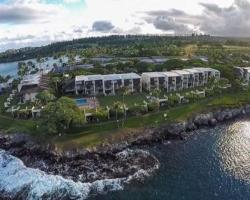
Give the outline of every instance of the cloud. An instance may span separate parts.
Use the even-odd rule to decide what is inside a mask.
[[[157,10],[153,11],[145,12],[146,16],[143,17],[146,22],[153,25],[157,29],[164,31],[173,31],[177,34],[182,34],[186,32],[192,32],[190,31],[200,32],[213,35],[220,36],[250,37],[250,2],[246,0],[235,0],[233,4],[229,6],[225,7],[221,7],[217,4],[205,3],[200,3],[202,10],[201,14],[197,15],[189,14],[180,10],[175,9],[165,10]]]
[[[10,47],[18,48],[26,45],[33,46],[43,44],[47,44],[54,41],[68,40],[82,37],[120,34],[183,34],[195,32],[221,36],[234,36],[249,37],[250,33],[250,5],[249,0],[201,0],[194,0],[190,1],[176,0],[162,1],[164,0],[107,0],[103,1],[97,0],[85,0],[82,4],[83,0],[8,0],[0,1],[0,51]]]
[[[245,0],[235,0],[234,4],[228,7],[226,7],[222,8],[215,4],[200,4],[204,7],[204,12],[202,16],[201,17],[202,20],[200,25],[200,29],[207,33],[214,35],[225,36],[248,37],[249,37],[250,33],[250,15],[249,8],[250,10],[250,5],[249,1]]]
[[[107,32],[111,31],[115,28],[113,24],[109,21],[95,21],[92,26],[92,31],[101,32]]]
[[[172,31],[177,34],[185,34],[193,31],[187,26],[187,25],[179,23],[174,20],[175,19],[170,17],[164,16],[158,16],[153,20],[153,24],[155,27],[156,28],[165,31]]]
[[[59,14],[63,12],[62,8],[59,6],[42,4],[37,0],[18,0],[14,2],[16,3],[10,4],[12,3],[1,5],[0,8],[0,24],[21,24],[28,23],[41,22],[45,22],[50,17],[52,17]]]

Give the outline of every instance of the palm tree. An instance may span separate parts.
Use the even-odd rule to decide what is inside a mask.
[[[129,88],[125,86],[121,88],[121,90],[123,98],[123,103],[122,101],[123,107],[124,117],[122,123],[122,128],[124,125],[124,121],[126,120],[127,116],[127,108],[125,104],[125,95],[128,95],[130,92]]]
[[[156,88],[157,89],[154,89],[152,94],[153,94],[154,97],[156,97],[156,100],[158,104],[158,113],[160,109],[160,103],[159,98],[161,91],[162,90],[160,90]]]
[[[113,106],[115,110],[116,114],[116,119],[118,129],[119,127],[118,114],[118,110],[121,106],[121,102],[117,101],[118,102],[114,102]]]
[[[59,81],[60,83],[60,78],[58,77],[52,77],[51,82],[52,85],[55,91],[55,92],[57,96],[59,92],[58,85]]]

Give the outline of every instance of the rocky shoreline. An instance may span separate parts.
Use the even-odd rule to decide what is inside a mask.
[[[127,148],[144,146],[153,145],[157,143],[164,143],[164,141],[173,140],[183,140],[192,132],[201,128],[208,127],[214,127],[219,124],[242,117],[250,116],[250,104],[245,106],[241,106],[237,108],[223,108],[210,112],[198,114],[191,118],[185,121],[172,123],[156,128],[147,128],[143,130],[144,134],[138,134],[138,136],[132,137],[126,140],[121,146],[127,146]]]
[[[117,178],[122,178],[132,176],[141,170],[148,171],[154,168],[158,168],[159,163],[157,159],[146,151],[141,150],[119,149],[108,149],[100,151],[80,150],[75,150],[62,152],[58,151],[51,145],[44,146],[36,143],[28,136],[20,134],[13,135],[0,135],[0,149],[5,150],[12,155],[22,160],[27,167],[33,168],[37,168],[49,174],[60,175],[70,180],[85,182],[92,182],[99,180]]]
[[[56,196],[56,199],[71,199],[72,193],[76,193],[74,189],[67,189],[72,187],[79,188],[86,188],[84,193],[78,191],[79,195],[72,199],[84,199],[91,195],[103,193],[110,191],[123,189],[124,186],[133,182],[143,182],[145,178],[151,176],[158,170],[160,165],[157,159],[147,151],[132,149],[120,149],[114,148],[100,151],[78,150],[61,152],[56,150],[53,146],[49,145],[46,146],[37,144],[29,136],[20,134],[12,135],[0,135],[0,197],[7,199],[38,199],[52,195]],[[19,173],[25,174],[20,178],[24,180],[21,185],[20,183],[15,187],[15,183],[5,183],[11,175],[13,178]],[[52,181],[48,183],[52,185],[42,192],[35,186],[38,180],[42,186],[48,182],[44,180],[46,176]],[[58,190],[65,190],[64,195],[59,198],[58,194]],[[28,192],[23,193],[23,187],[29,187]],[[30,182],[26,183],[25,181],[30,179],[37,176],[37,178]],[[52,191],[48,188],[54,187],[52,182],[58,187]],[[14,185],[13,192],[8,192],[10,186]],[[24,175],[30,174],[30,170],[33,174],[32,177]],[[9,170],[13,170],[13,165],[15,169],[13,173]],[[34,172],[34,169],[39,170]]]
[[[222,109],[197,115],[186,121],[164,125],[158,128],[145,128],[141,134],[131,137],[123,142],[110,145],[100,146],[93,150],[81,149],[63,152],[59,151],[52,145],[40,145],[33,141],[29,136],[20,134],[8,135],[0,134],[0,149],[4,150],[9,154],[18,158],[23,162],[25,166],[34,169],[38,169],[49,175],[58,175],[68,180],[88,184],[88,193],[92,194],[96,194],[109,191],[114,189],[110,185],[118,182],[121,188],[126,184],[136,181],[142,182],[146,177],[153,175],[160,165],[159,161],[147,151],[137,149],[146,146],[153,145],[157,143],[163,143],[169,140],[183,140],[191,132],[203,127],[213,127],[221,123],[241,117],[250,115],[250,105],[246,105],[238,108]],[[102,181],[102,185],[101,189],[98,181]],[[0,184],[0,192],[4,191]]]

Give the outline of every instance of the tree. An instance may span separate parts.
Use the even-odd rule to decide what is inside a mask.
[[[58,77],[51,77],[50,81],[50,85],[51,87],[54,91],[56,95],[57,96],[58,96],[60,92],[59,87],[59,86],[61,83],[61,79]]]
[[[67,97],[61,97],[61,98],[56,101],[57,102],[52,102],[48,103],[42,111],[41,127],[46,131],[51,134],[54,134],[68,129],[71,127],[78,125],[82,125],[84,122],[84,118],[83,114],[77,106],[73,100]]]
[[[29,69],[25,62],[19,62],[18,65],[18,73],[19,77],[22,77],[28,73]]]
[[[152,95],[157,99],[154,101],[158,103],[158,113],[160,109],[159,95],[160,96],[161,92],[162,91],[156,88],[152,91]]]
[[[130,92],[129,88],[125,86],[121,88],[121,90],[123,98],[123,103],[122,101],[123,104],[124,118],[122,122],[122,126],[124,126],[124,121],[126,120],[127,114],[127,108],[125,104],[125,95],[128,95]]]
[[[118,110],[122,107],[122,103],[118,101],[116,102],[114,102],[113,107],[115,110],[116,116],[116,120],[118,128],[119,128],[118,117]]]
[[[4,83],[9,81],[7,80],[10,80],[11,77],[9,75],[5,76],[0,75],[0,83]]]
[[[51,93],[47,90],[45,90],[41,92],[35,97],[42,103],[40,104],[45,105],[52,101],[56,99],[56,97]]]

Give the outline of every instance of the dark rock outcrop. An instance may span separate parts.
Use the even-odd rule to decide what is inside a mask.
[[[0,135],[0,149],[7,150],[10,154],[15,156],[22,160],[27,167],[36,168],[53,175],[60,175],[65,178],[83,182],[93,182],[98,180],[120,178],[132,176],[140,170],[147,172],[154,168],[159,168],[159,161],[152,155],[145,151],[139,150],[131,150],[127,148],[127,144],[120,145],[116,145],[100,148],[97,150],[74,150],[63,152],[57,151],[53,145],[39,145],[31,140],[32,139],[25,135],[19,134],[13,135]]]
[[[128,142],[129,146],[134,146],[149,145],[155,143],[163,142],[166,140],[177,140],[184,139],[187,134],[188,133],[197,129],[201,127],[213,127],[220,123],[235,119],[235,118],[243,116],[250,115],[250,105],[245,105],[247,106],[242,106],[238,108],[232,108],[220,109],[216,111],[206,113],[198,114],[192,118],[182,122],[177,123],[173,123],[166,125],[164,125],[158,128],[147,128],[142,131],[144,132],[138,135],[140,136],[135,137],[132,142]]]

